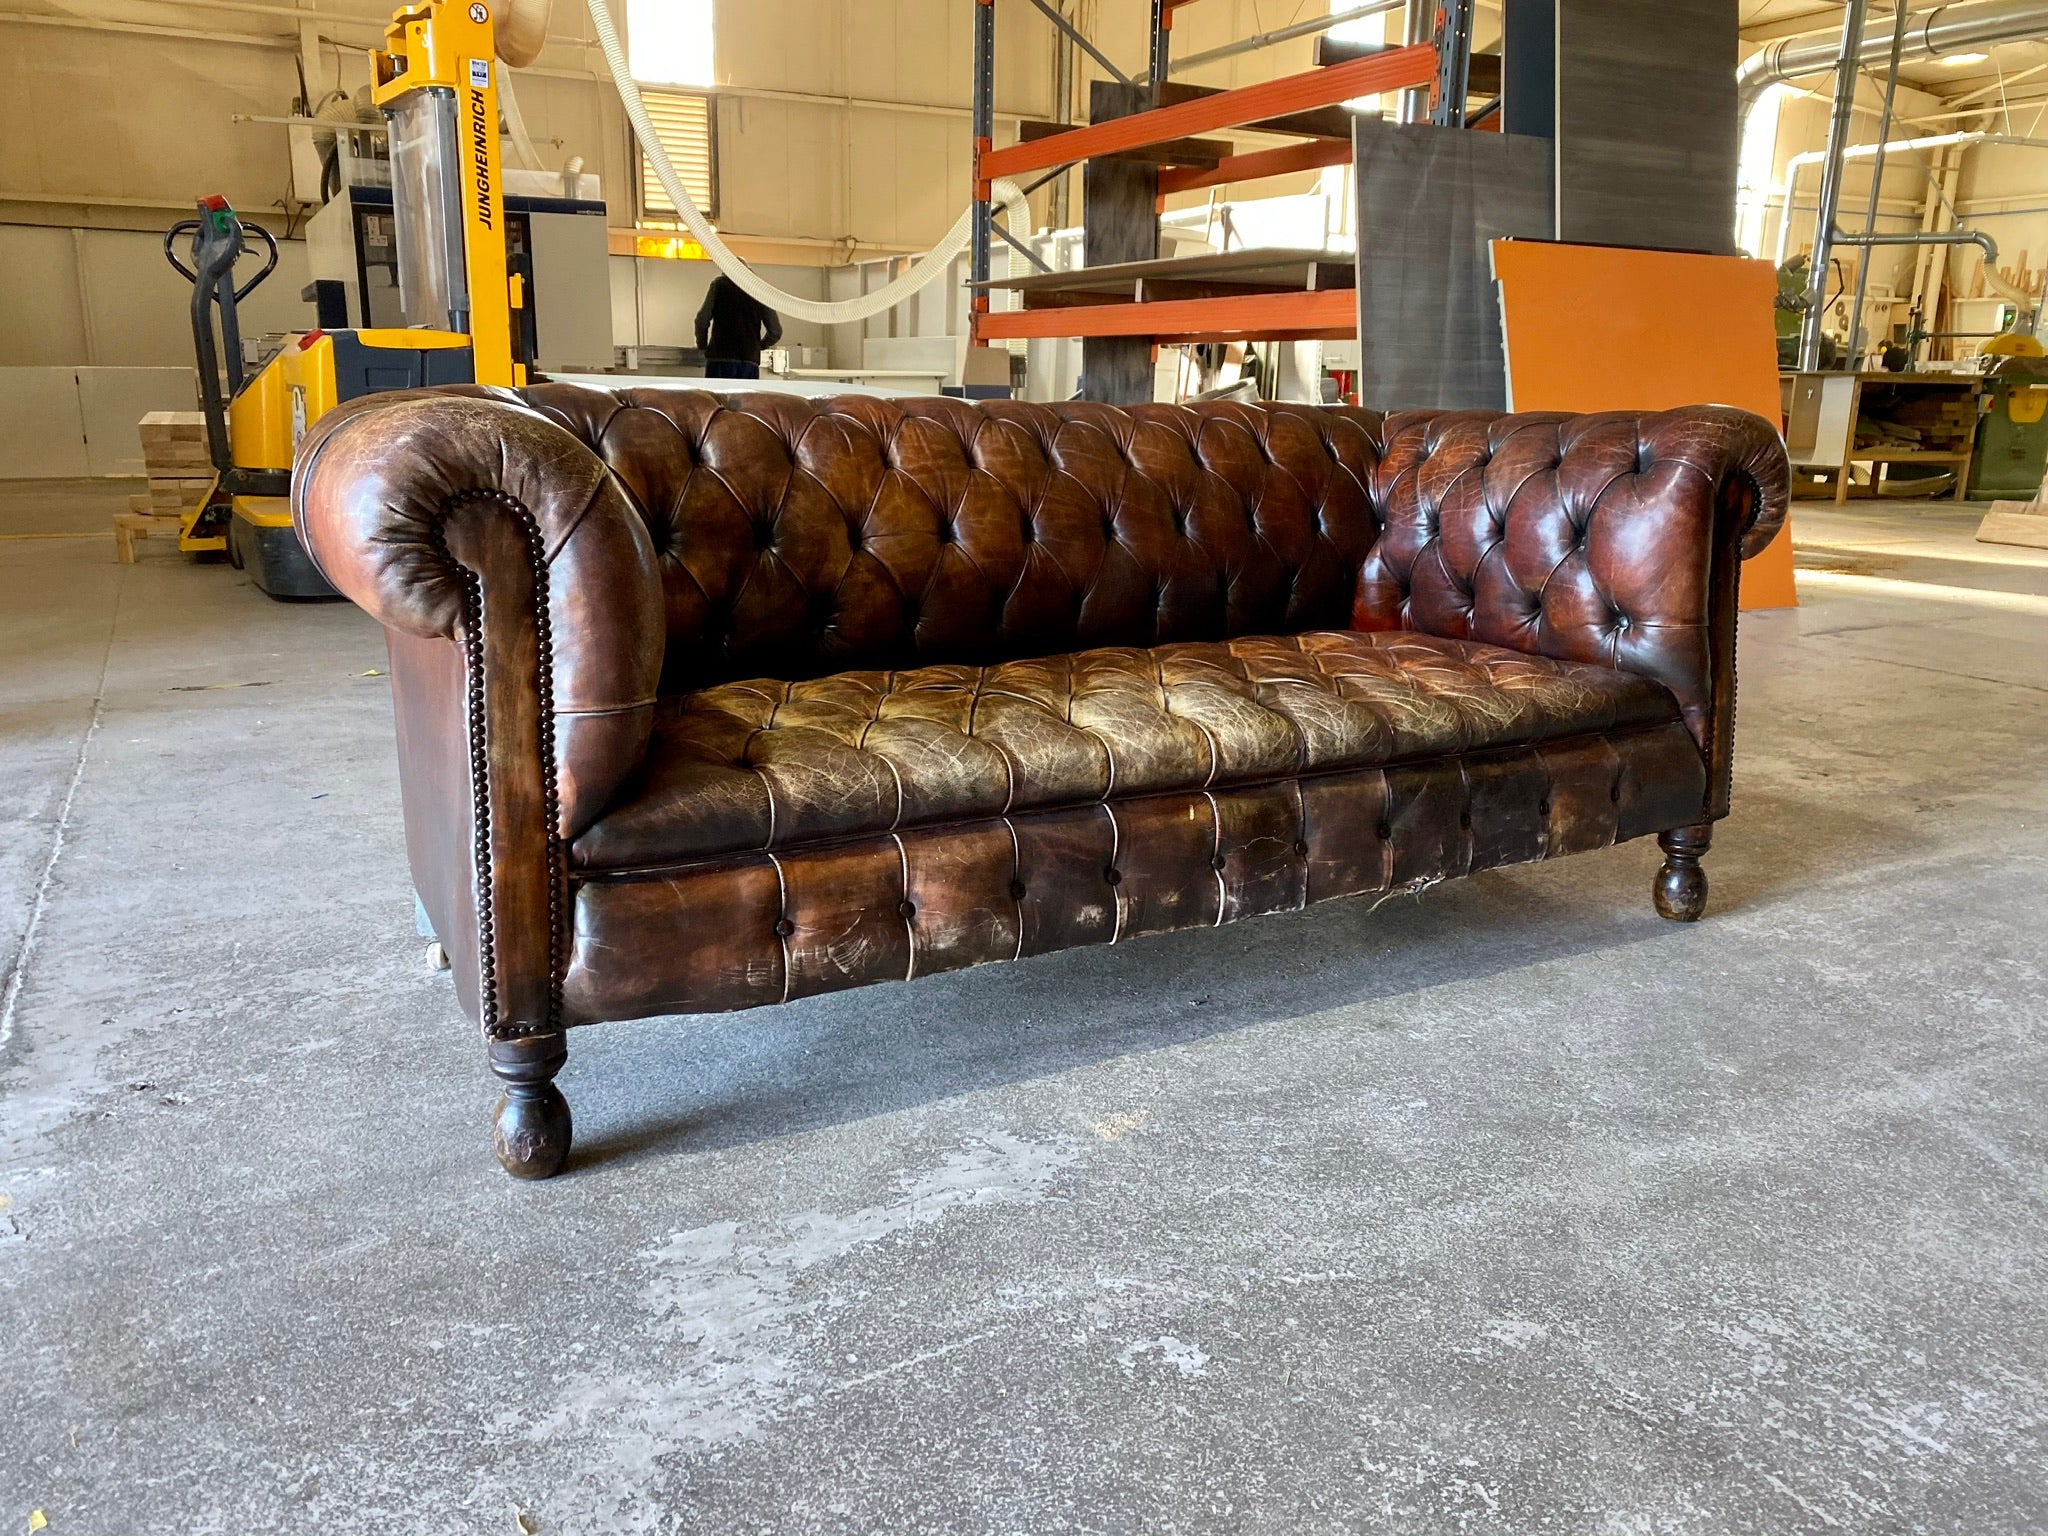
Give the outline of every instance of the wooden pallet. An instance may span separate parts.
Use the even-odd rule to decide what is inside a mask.
[[[138,511],[115,514],[114,532],[117,560],[119,564],[134,564],[136,559],[134,542],[159,534],[167,536],[175,543],[182,530],[183,519],[175,516],[160,516]]]

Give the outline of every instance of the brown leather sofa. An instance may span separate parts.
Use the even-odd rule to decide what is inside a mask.
[[[1118,408],[545,386],[370,396],[319,421],[301,448],[293,508],[304,542],[333,584],[387,626],[411,869],[505,1091],[495,1126],[500,1160],[522,1178],[553,1175],[568,1156],[571,1115],[554,1083],[569,1026],[644,1015],[723,1010],[1279,911],[1659,835],[1658,911],[1689,921],[1706,901],[1700,859],[1729,801],[1738,571],[1783,519],[1789,480],[1779,435],[1760,418],[1722,407],[1580,417],[1240,406]]]

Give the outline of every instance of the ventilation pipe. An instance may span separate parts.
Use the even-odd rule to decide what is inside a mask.
[[[2048,0],[1973,0],[1935,7],[1908,20],[1901,55],[1904,63],[1914,63],[1996,44],[2038,38],[2048,33]],[[1789,79],[1834,69],[1840,55],[1838,32],[1817,32],[1775,40],[1744,61],[1736,70],[1740,117],[1745,117],[1765,88]],[[1856,54],[1858,64],[1883,62],[1890,55],[1891,37],[1883,35],[1863,37]]]
[[[1855,64],[1861,58],[1867,0],[1847,0],[1838,52],[1834,101],[1817,211],[1814,248],[1810,267],[1798,358],[1799,370],[1809,372],[1819,368],[1830,242],[1834,238],[1844,159],[1859,74]]]

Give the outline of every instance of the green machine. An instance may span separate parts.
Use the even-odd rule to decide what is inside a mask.
[[[1966,496],[1974,500],[2008,499],[2031,500],[2040,489],[2048,469],[2048,358],[2039,342],[2030,337],[2002,336],[1987,344],[1985,352],[1997,359],[1985,374],[1980,415]]]

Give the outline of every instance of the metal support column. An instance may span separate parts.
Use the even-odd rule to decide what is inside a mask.
[[[1836,86],[1816,222],[1799,355],[1799,370],[1809,372],[1818,370],[1821,349],[1823,312],[1827,291],[1827,281],[1846,150],[1858,77],[1858,62],[1863,40],[1866,0],[1847,0],[1837,66]]]
[[[1893,119],[1895,95],[1908,17],[1907,0],[1894,0],[1894,24],[1881,117],[1863,231],[1866,248],[1859,264],[1858,278],[1851,316],[1847,362],[1851,370],[1860,369],[1864,341],[1864,309],[1871,268],[1868,244],[1875,231],[1885,164],[1886,147]]]
[[[1438,51],[1438,75],[1432,94],[1430,120],[1435,126],[1461,128],[1466,126],[1466,104],[1468,99],[1474,0],[1443,0],[1437,11],[1435,43]]]
[[[1404,42],[1409,45],[1431,42],[1435,36],[1437,0],[1407,0],[1404,22]],[[1429,119],[1428,87],[1406,89],[1402,91],[1396,119],[1403,124],[1421,123]]]
[[[974,74],[972,90],[972,128],[975,165],[974,196],[970,251],[970,281],[983,284],[991,277],[992,184],[982,174],[981,161],[992,149],[994,108],[995,26],[994,0],[976,0],[974,30]],[[979,346],[979,317],[988,312],[990,301],[985,287],[971,290],[971,341]]]
[[[1171,13],[1166,0],[1152,0],[1148,82],[1153,106],[1159,105],[1160,91],[1166,81],[1169,69]]]

